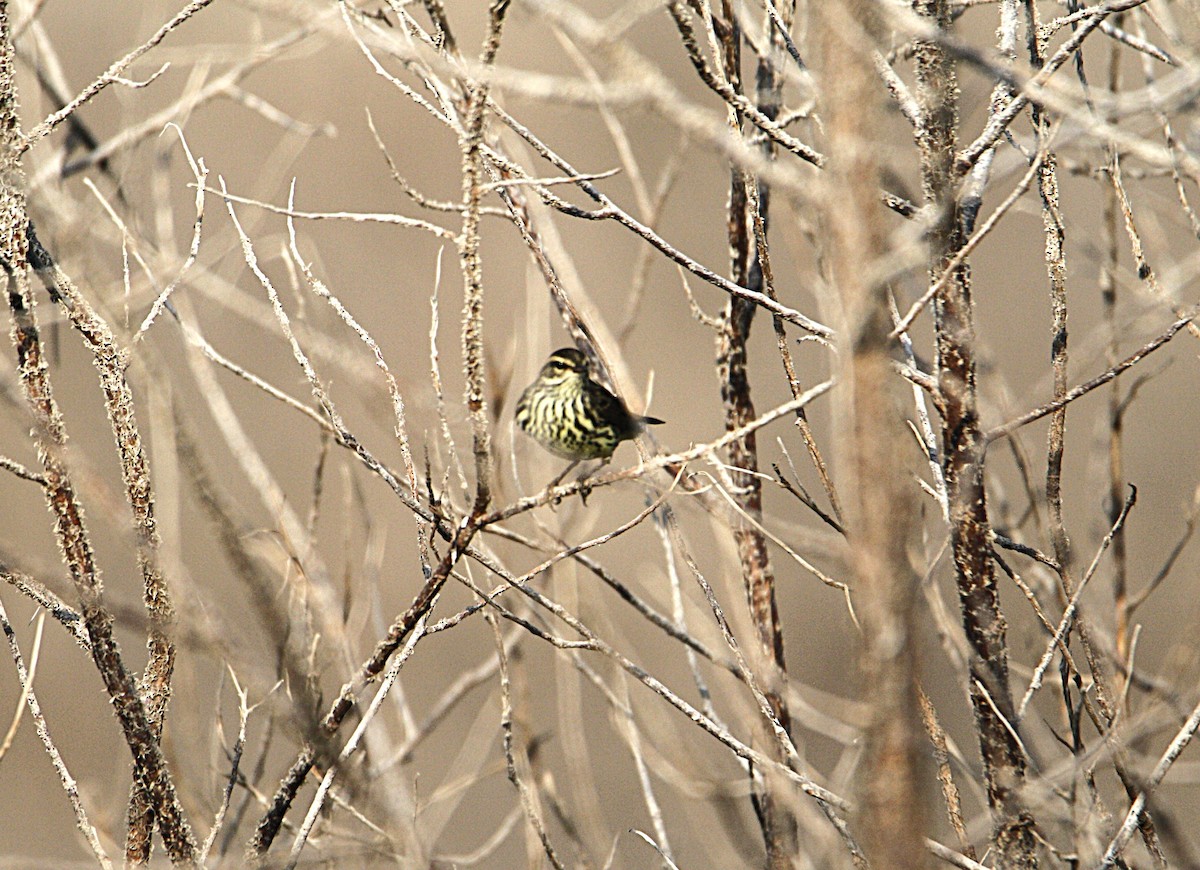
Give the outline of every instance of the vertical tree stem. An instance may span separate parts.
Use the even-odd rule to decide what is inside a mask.
[[[100,577],[79,501],[63,456],[68,436],[53,394],[47,364],[43,354],[29,274],[31,246],[28,214],[20,156],[26,144],[19,130],[14,55],[7,3],[0,3],[0,263],[4,267],[12,326],[11,336],[17,354],[19,378],[37,427],[35,433],[46,480],[45,493],[52,514],[62,556],[74,582],[89,635],[92,657],[101,675],[133,758],[134,789],[143,795],[157,822],[173,864],[193,864],[196,846],[158,742],[158,730],[132,675],[124,664],[113,631],[113,618],[103,604]],[[140,495],[132,493],[136,512]],[[45,259],[40,253],[34,265]],[[147,526],[138,527],[144,536]]]
[[[1037,866],[1032,818],[1022,802],[1026,763],[1015,730],[1016,723],[1009,685],[1005,621],[1002,614],[989,540],[990,528],[984,479],[984,451],[977,408],[974,316],[969,267],[962,262],[934,300],[938,383],[943,405],[943,465],[950,515],[952,551],[963,623],[971,654],[969,691],[975,715],[990,804],[995,814],[994,837],[1001,867],[1030,868]],[[958,86],[955,62],[937,41],[916,41],[917,96],[923,120],[917,135],[926,205],[933,213],[929,233],[929,273],[933,281],[944,272],[966,240],[956,192],[960,179],[953,166],[957,146]],[[950,0],[917,0],[915,10],[944,31],[952,25]]]
[[[464,279],[465,297],[463,317],[463,349],[466,378],[466,402],[472,425],[476,480],[476,493],[472,514],[481,516],[490,505],[492,468],[490,438],[486,409],[482,323],[483,295],[480,250],[481,185],[484,171],[482,149],[485,117],[489,90],[485,82],[467,82],[467,101],[462,142],[463,227],[460,239],[460,257]],[[510,4],[509,0],[493,0],[489,8],[489,29],[480,56],[480,62],[486,66],[492,64],[499,49],[502,27]]]
[[[757,525],[734,516],[733,536],[737,547],[751,615],[765,664],[764,694],[779,724],[790,731],[790,716],[781,690],[786,671],[782,632],[775,595],[775,581],[764,536]],[[733,296],[725,308],[717,338],[716,359],[727,432],[739,428],[756,416],[747,369],[747,344],[757,305]],[[754,220],[750,204],[756,198],[765,240],[769,199],[767,186],[738,167],[732,167],[727,223],[731,262],[731,281],[761,292],[764,272],[756,252]],[[767,865],[772,868],[790,868],[798,846],[795,816],[767,776],[754,795],[767,853]],[[733,484],[732,496],[751,519],[762,520],[762,495],[755,433],[729,444],[730,479]],[[741,93],[741,31],[729,0],[723,0],[723,22],[718,31],[723,51],[723,73],[736,93]],[[757,67],[759,107],[766,114],[777,113],[782,83],[766,57],[760,57]],[[764,729],[763,743],[778,756],[777,744]],[[740,127],[740,113],[730,109],[730,122]],[[767,156],[773,155],[773,147],[765,139],[762,146]]]
[[[882,98],[873,58],[882,28],[873,0],[841,0],[823,4],[822,80],[830,144],[823,221],[831,241],[830,268],[845,311],[839,351],[839,429],[848,452],[845,465],[847,540],[855,573],[855,596],[863,621],[862,669],[865,681],[864,696],[871,698],[858,796],[858,828],[867,859],[877,868],[922,868],[932,865],[923,837],[930,817],[928,802],[932,781],[918,700],[917,657],[913,642],[920,578],[910,563],[910,544],[916,540],[919,511],[912,488],[909,438],[901,408],[902,383],[892,372],[888,286],[880,277],[889,254],[879,190]]]

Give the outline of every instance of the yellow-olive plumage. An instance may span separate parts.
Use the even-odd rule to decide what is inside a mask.
[[[587,459],[609,459],[621,441],[635,438],[647,424],[661,424],[663,420],[631,414],[620,399],[590,378],[587,357],[574,347],[554,351],[543,366],[537,379],[524,390],[516,406],[516,420],[520,427],[550,452],[575,462]]]

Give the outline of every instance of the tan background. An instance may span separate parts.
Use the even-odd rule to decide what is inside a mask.
[[[315,36],[255,70],[240,85],[294,119],[336,135],[292,133],[226,98],[213,99],[180,121],[191,150],[238,195],[283,205],[293,177],[303,211],[403,212],[458,229],[456,215],[420,211],[396,187],[365,123],[368,108],[400,172],[426,196],[455,201],[460,195],[458,146],[451,134],[376,75],[334,22],[329,36]],[[156,481],[161,529],[184,622],[206,628],[182,646],[166,744],[194,825],[206,834],[220,791],[234,707],[228,681],[206,632],[222,637],[252,701],[261,700],[277,679],[272,650],[173,461],[170,424],[155,396],[187,406],[227,492],[237,499],[264,559],[282,565],[274,522],[206,415],[176,324],[164,315],[135,354],[132,371]],[[440,347],[450,423],[464,457],[470,445],[460,370],[461,279],[454,247],[413,229],[329,220],[298,222],[302,248],[315,270],[375,338],[401,386],[418,465],[428,443],[438,482],[445,462],[427,370],[430,301],[440,260]],[[124,319],[121,241],[84,180],[90,177],[147,247],[178,267],[190,241],[194,193],[176,133],[168,131],[118,155],[111,165],[125,201],[96,169],[30,190],[30,207],[45,243],[114,326]],[[1153,373],[1126,418],[1125,476],[1140,494],[1128,526],[1130,584],[1138,590],[1157,572],[1181,534],[1197,482],[1196,345],[1184,334],[1140,370]],[[1040,214],[1032,193],[973,257],[986,422],[992,425],[1050,398],[1049,330]],[[567,753],[586,747],[596,787],[596,830],[615,844],[615,866],[650,866],[655,856],[626,830],[649,825],[609,707],[563,657],[525,638],[522,672],[529,731],[542,738],[559,792],[573,796]],[[519,493],[509,458],[514,451],[528,492],[560,467],[511,432],[512,401],[549,351],[567,342],[541,281],[511,224],[484,218],[485,313],[501,502]],[[334,447],[316,541],[333,576],[353,575],[357,662],[420,585],[411,516],[387,489]],[[691,318],[676,270],[654,253],[634,323],[621,343],[631,404],[641,409],[653,377],[652,413],[669,421],[655,433],[671,450],[714,439],[723,431],[711,331]],[[82,490],[126,656],[140,667],[144,645],[134,616],[140,596],[117,466],[91,360],[67,325],[58,326],[52,376],[86,485]],[[142,80],[166,60],[172,67],[145,89],[108,88],[79,114],[101,142],[178,100],[194,76],[202,82],[326,6],[215,3],[127,73]],[[130,762],[93,665],[56,624],[48,623],[35,685],[50,727],[98,828],[120,832]],[[236,362],[304,401],[309,391],[242,257],[220,197],[209,195],[199,266],[236,287],[190,280],[178,296],[212,344]],[[235,207],[292,316],[337,353],[310,353],[350,429],[393,468],[401,468],[385,386],[365,349],[319,300],[293,292],[280,256],[285,220],[248,204]],[[856,723],[855,633],[841,599],[774,549],[788,659],[800,695],[824,712]],[[423,798],[447,783],[462,747],[493,741],[471,787],[435,846],[440,855],[476,849],[516,802],[501,765],[495,679],[473,693],[420,749],[405,774]],[[61,789],[28,721],[0,766],[0,854],[19,866],[59,866],[86,859]],[[82,87],[174,13],[175,4],[48,0],[40,16],[73,90]],[[1065,173],[1073,384],[1105,368],[1098,288],[1100,194],[1096,182]],[[1138,668],[1173,685],[1189,709],[1196,671],[1196,552],[1189,547],[1166,583],[1140,612]],[[300,516],[308,510],[320,438],[313,423],[223,372],[217,373],[243,425]],[[688,699],[695,695],[681,649],[634,615],[591,576],[563,570],[540,586]],[[578,281],[567,280],[615,331],[630,318],[629,285],[645,244],[617,226],[555,217]],[[1068,424],[1066,518],[1082,570],[1106,530],[1106,389],[1073,405]],[[724,206],[728,174],[718,155],[692,144],[657,228],[674,245],[717,271],[725,272]],[[727,808],[745,827],[745,838],[704,834],[718,820],[716,801],[662,787],[680,867],[736,867],[757,855],[759,836],[744,796]],[[812,203],[779,199],[773,218],[775,269],[783,302],[837,326],[837,310],[814,270]],[[503,104],[584,173],[618,167],[621,160],[596,111],[500,93]],[[0,550],[71,600],[36,486],[0,476]],[[494,654],[491,630],[478,618],[425,640],[403,672],[403,695],[419,717],[456,675]],[[730,755],[636,685],[630,689],[656,750],[720,783],[740,779]],[[697,84],[666,15],[651,4],[580,3],[595,16],[639,15],[631,41],[685,93],[719,118],[720,107]],[[593,555],[665,612],[671,608],[659,539],[648,522]],[[1160,269],[1195,252],[1168,179],[1138,183],[1136,197],[1151,260]],[[544,22],[517,3],[508,23],[499,62],[516,69],[578,73]],[[573,543],[631,518],[643,505],[640,487],[621,484],[542,518]],[[770,529],[835,577],[846,574],[834,538],[786,494],[767,486]],[[742,631],[740,577],[727,542],[682,495],[676,501],[699,559]],[[968,709],[929,619],[926,686],[967,759],[979,765]],[[635,108],[617,112],[649,186],[680,147],[680,133],[663,117]],[[1123,238],[1122,353],[1130,352],[1168,324],[1171,314],[1138,293]],[[753,396],[761,412],[788,398],[768,320],[758,319],[752,343]],[[1022,692],[1044,641],[1011,583],[1001,583],[1010,618],[1015,692]],[[997,443],[990,457],[993,521],[1006,530],[1027,504],[1008,447]],[[802,722],[795,732],[814,771],[838,790],[847,788],[844,747]],[[1195,762],[1188,753],[1159,795],[1186,840],[1196,812]],[[881,149],[914,198],[920,194],[910,130],[896,117]],[[34,467],[26,420],[9,404],[0,419],[0,453]],[[1028,726],[1049,765],[1061,758],[1048,733],[1063,728],[1053,684]],[[760,435],[765,472],[784,438],[809,491],[819,492],[794,432],[780,423]],[[461,45],[472,53],[482,34],[481,2],[446,3]],[[269,793],[292,755],[297,733],[284,725],[273,739],[260,787]],[[989,83],[964,75],[965,138],[981,129]],[[718,707],[743,734],[752,708],[730,681],[717,677]],[[32,647],[31,607],[7,587],[0,592],[26,657]],[[809,342],[794,349],[805,386],[828,376],[828,352]],[[21,112],[27,128],[53,109],[24,67]],[[1112,623],[1107,562],[1085,600],[1100,626]],[[839,442],[825,400],[810,415],[836,473]],[[984,215],[1024,170],[1002,150]],[[1044,475],[1044,422],[1021,433],[1035,482]],[[520,821],[487,866],[519,866],[525,853]],[[128,307],[135,327],[156,291],[134,267]],[[29,154],[31,179],[58,159],[61,131]],[[1155,759],[1176,727],[1167,716],[1134,749]],[[598,183],[621,205],[638,214],[624,173]],[[994,14],[983,8],[963,18],[963,31],[986,42]],[[258,764],[267,704],[252,722],[244,770]],[[20,689],[12,667],[0,676],[0,712],[15,709]],[[326,655],[321,684],[328,698],[345,679],[345,665]],[[714,315],[726,301],[719,291],[691,277],[698,303]],[[227,866],[235,866],[258,810],[252,805],[233,839]],[[497,542],[510,567],[525,570],[541,558]],[[923,288],[921,269],[909,269],[896,288],[904,301]],[[435,613],[446,616],[471,598],[454,585]],[[944,558],[933,573],[946,603],[955,605]],[[931,555],[942,535],[933,504],[926,500]],[[914,332],[922,360],[931,358],[926,317]],[[1173,286],[1184,304],[1196,294],[1189,270]],[[702,623],[701,598],[687,580],[692,618]],[[310,854],[359,855],[345,841]],[[635,463],[635,450],[624,445],[615,464]],[[587,723],[582,736],[563,733],[579,717]],[[1049,546],[1029,525],[1019,535]],[[0,369],[13,384],[11,351]],[[710,622],[696,632],[718,643]],[[1034,584],[1033,567],[1011,556]],[[1121,813],[1112,781],[1101,782]],[[1095,148],[1074,154],[1095,163]]]

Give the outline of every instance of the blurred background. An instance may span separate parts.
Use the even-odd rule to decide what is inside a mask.
[[[120,74],[130,82],[110,85],[25,155],[29,209],[42,241],[126,347],[140,430],[149,451],[163,566],[178,610],[178,654],[164,747],[192,825],[203,839],[220,805],[239,719],[235,679],[252,705],[238,786],[207,863],[236,867],[267,799],[322,713],[424,583],[418,537],[429,532],[391,490],[309,416],[202,354],[201,344],[306,407],[321,411],[238,238],[233,211],[346,429],[406,482],[389,385],[371,350],[307,284],[287,246],[290,189],[299,254],[376,343],[398,386],[421,502],[433,491],[459,512],[474,498],[470,424],[463,397],[461,230],[462,156],[457,135],[395,82],[428,99],[453,95],[462,69],[407,34],[397,9],[436,33],[421,4],[213,2]],[[617,205],[695,262],[728,276],[729,159],[718,144],[726,106],[695,74],[662,2],[538,3],[517,1],[506,19],[492,96],[581,174],[616,172],[593,182]],[[536,790],[549,835],[567,866],[647,867],[663,860],[634,830],[653,832],[640,765],[645,764],[678,867],[761,866],[763,846],[744,767],[728,749],[600,654],[560,649],[502,619],[520,770]],[[1197,670],[1195,524],[1200,446],[1196,339],[1185,332],[1123,377],[1069,407],[1062,501],[1078,579],[1111,526],[1112,479],[1138,487],[1119,558],[1107,552],[1081,601],[1108,654],[1116,627],[1113,576],[1124,574],[1132,597],[1158,583],[1129,619],[1139,629],[1123,739],[1134,771],[1148,772],[1193,705]],[[302,853],[301,864],[513,867],[543,860],[506,772],[496,631],[479,613],[421,639]],[[613,220],[584,220],[549,209],[524,186],[537,231],[631,408],[666,420],[647,449],[682,451],[726,432],[714,330],[694,312],[720,316],[729,297]],[[1091,379],[1159,334],[1196,298],[1196,231],[1163,164],[1127,158],[1124,181],[1152,280],[1140,279],[1124,218],[1106,222],[1106,144],[1075,118],[1055,129],[1068,276],[1071,385]],[[851,583],[842,537],[775,480],[781,476],[830,509],[797,430],[784,418],[758,432],[763,509],[786,655],[794,740],[813,780],[852,799],[868,707],[856,664],[859,636],[844,595],[805,568]],[[542,489],[563,465],[512,427],[513,403],[551,350],[573,343],[528,248],[491,189],[481,224],[484,348],[497,508]],[[1022,196],[971,256],[981,408],[985,429],[1050,400],[1052,321],[1037,187]],[[70,438],[70,459],[126,661],[144,667],[146,623],[129,509],[91,353],[39,288],[53,383]],[[0,594],[27,664],[37,648],[36,692],[51,732],[109,855],[121,855],[131,757],[89,656],[10,584]],[[682,540],[753,661],[759,663],[729,519],[680,486],[667,498],[681,525],[678,541],[653,517],[587,553],[598,566],[710,650],[726,650],[706,600],[678,550]],[[179,4],[48,0],[12,4],[22,125],[30,129],[170,20]],[[530,583],[691,704],[707,704],[733,735],[753,743],[758,709],[745,685],[648,621],[587,568],[567,558]],[[949,736],[970,836],[985,845],[990,828],[974,725],[961,674],[957,601],[939,504],[922,493],[917,565],[928,591],[920,606],[921,680]],[[1113,57],[1122,64],[1113,123],[1162,150],[1164,117],[1181,152],[1196,157],[1200,126],[1193,101],[1197,12],[1190,3],[1152,2],[1121,25],[1169,48],[1176,64],[1149,63],[1182,96],[1151,105],[1142,52],[1098,31],[1087,40],[1082,67],[1098,93],[1109,87]],[[0,762],[0,853],[9,867],[93,863],[33,726],[25,718]],[[1049,839],[1072,848],[1062,795],[1098,767],[1080,828],[1108,832],[1129,805],[1095,729],[1073,757],[1055,662],[1022,724]],[[518,515],[479,539],[513,575],[631,520],[671,485],[661,472]],[[837,330],[843,312],[824,271],[817,169],[786,155],[787,182],[772,199],[769,234],[779,301]],[[1005,536],[1050,553],[1045,507],[1046,418],[990,446],[986,477],[994,527]],[[38,485],[0,474],[0,560],[77,605]],[[1195,830],[1200,764],[1186,751],[1151,802],[1174,866],[1200,866]],[[1049,638],[1019,587],[1001,575],[1014,693],[1019,701]],[[911,126],[890,102],[877,147],[888,188],[920,205],[921,175]],[[792,398],[769,317],[759,311],[747,348],[753,401],[760,415]],[[892,288],[903,312],[928,286],[918,230],[890,214]],[[3,355],[0,455],[39,467],[11,353]],[[983,216],[1020,183],[1035,145],[1025,116],[996,153]],[[817,76],[789,71],[783,91],[797,138],[823,148]],[[808,867],[844,866],[849,859],[808,798],[797,797]],[[835,372],[834,349],[785,327],[802,390]],[[444,2],[461,55],[476,58],[488,24],[484,2]],[[984,129],[993,81],[962,64],[962,142]],[[808,407],[808,419],[836,484],[845,457],[829,394]],[[1055,575],[1034,560],[1003,553],[1056,623],[1063,609]],[[535,178],[564,175],[490,115],[488,138]],[[961,4],[957,35],[992,52],[998,3]],[[577,641],[568,625],[510,591],[502,600],[546,631]],[[479,599],[452,579],[430,617],[443,620]],[[0,669],[0,717],[23,712],[15,669]],[[703,457],[688,470],[713,498],[723,485],[721,463]],[[911,329],[920,367],[934,366],[929,314]],[[940,795],[931,788],[930,837],[954,845]],[[761,4],[733,3],[750,38],[765,39]],[[806,58],[816,37],[801,2],[790,35]],[[208,170],[199,246],[191,263],[199,162]],[[177,278],[173,307],[137,335],[156,297]],[[893,69],[913,83],[905,35],[896,32]],[[914,488],[931,475],[916,438],[909,447]],[[1084,105],[1076,69],[1059,71],[1061,94]],[[1118,250],[1108,313],[1101,293],[1112,237]],[[466,559],[461,575],[490,590],[499,578]],[[597,205],[570,184],[552,190],[580,209]],[[314,792],[311,783],[288,816],[298,825]],[[613,467],[636,466],[639,450],[625,444]],[[295,831],[284,829],[271,857],[282,861]],[[1047,22],[1066,7],[1036,3]]]

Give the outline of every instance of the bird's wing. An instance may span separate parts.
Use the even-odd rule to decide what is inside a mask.
[[[593,381],[592,399],[594,403],[597,417],[610,422],[621,434],[635,432],[636,424],[622,401],[601,385]]]

